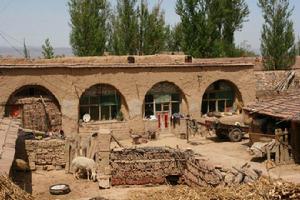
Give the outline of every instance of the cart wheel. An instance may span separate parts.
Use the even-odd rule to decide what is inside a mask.
[[[229,139],[233,142],[238,142],[242,140],[243,134],[241,130],[237,128],[236,128],[232,130],[231,130],[229,134]]]

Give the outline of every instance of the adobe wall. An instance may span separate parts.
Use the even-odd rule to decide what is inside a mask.
[[[183,150],[160,147],[148,147],[144,148],[137,148],[113,150],[110,155],[111,177],[111,183],[113,186],[118,185],[135,185],[158,184],[165,184],[170,176],[178,176],[178,183],[185,183],[190,186],[213,186],[239,184],[252,182],[256,180],[261,176],[261,172],[253,169],[248,165],[245,165],[240,168],[235,166],[235,169],[227,169],[213,163],[206,158],[199,155],[190,150],[183,151]]]
[[[202,96],[209,85],[218,80],[228,80],[236,85],[242,96],[244,104],[255,100],[255,80],[253,70],[253,66],[202,66],[190,65],[192,66],[172,67],[157,67],[109,68],[98,67],[80,68],[65,68],[61,67],[51,68],[0,69],[0,89],[1,93],[0,100],[0,112],[4,114],[4,107],[10,95],[17,89],[25,85],[41,85],[48,89],[57,99],[61,107],[62,117],[62,126],[66,135],[73,135],[78,133],[79,98],[84,91],[93,85],[102,83],[112,85],[119,90],[124,97],[128,105],[129,115],[126,120],[128,123],[128,128],[136,130],[140,130],[144,129],[143,116],[143,103],[145,95],[150,88],[158,82],[167,81],[174,83],[180,88],[185,96],[186,102],[186,106],[185,110],[194,118],[200,118]]]
[[[48,170],[58,169],[62,169],[64,168],[66,163],[65,154],[65,141],[63,140],[54,139],[52,140],[25,140],[25,150],[27,154],[28,158],[28,162],[31,170],[41,169]]]

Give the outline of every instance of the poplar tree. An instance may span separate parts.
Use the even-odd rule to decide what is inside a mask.
[[[262,28],[261,41],[261,51],[263,58],[263,64],[266,70],[276,70],[289,69],[295,62],[296,51],[295,44],[295,39],[294,32],[293,23],[290,19],[294,8],[290,8],[289,1],[287,0],[259,0],[258,6],[262,9],[263,17],[265,21]]]
[[[300,55],[300,38],[298,38],[297,49],[297,55]]]
[[[45,44],[42,45],[42,51],[43,49],[42,53],[45,59],[50,59],[54,58],[54,50],[50,43],[50,41],[48,37],[45,41]]]
[[[166,37],[167,26],[165,24],[165,20],[164,13],[161,9],[160,4],[155,5],[151,11],[149,11],[148,5],[147,1],[143,0],[141,0],[141,4],[138,10],[139,22],[139,53],[142,54],[146,55],[155,54],[160,52],[165,49],[165,45]]]
[[[182,45],[184,52],[195,57],[212,57],[231,56],[235,56],[234,33],[242,28],[243,24],[249,14],[249,10],[245,0],[177,0],[176,9],[177,14],[180,16],[181,20],[183,39]]]
[[[109,4],[107,0],[70,0],[68,3],[70,16],[71,20],[70,25],[72,29],[70,36],[70,43],[72,47],[74,55],[79,56],[92,56],[103,55],[105,50],[108,37],[108,30],[109,8]]]
[[[133,55],[137,54],[139,42],[138,41],[138,34],[139,30],[138,25],[138,16],[136,6],[137,0],[118,0],[117,5],[116,12],[112,18],[112,33],[111,40],[112,44],[110,45],[112,49],[112,53],[118,55],[126,55],[130,54]]]

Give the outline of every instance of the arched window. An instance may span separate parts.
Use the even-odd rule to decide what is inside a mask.
[[[211,112],[236,112],[239,107],[239,101],[236,99],[240,100],[239,94],[235,86],[231,83],[227,81],[220,80],[215,82],[208,87],[205,92],[202,99],[202,107],[201,111],[203,115],[204,114]]]
[[[147,93],[145,97],[145,105],[144,112],[145,110],[144,117],[147,119],[149,119],[163,113],[166,114],[172,115],[176,113],[180,113],[181,111],[181,107],[182,97],[181,92],[177,86],[171,83],[167,82],[162,82],[153,86]]]
[[[110,120],[119,119],[120,121],[122,117],[121,106],[122,102],[121,101],[122,97],[120,93],[112,86],[104,84],[99,84],[93,86],[84,92],[80,99],[80,120],[85,114],[89,114],[91,116],[91,120],[97,121]]]

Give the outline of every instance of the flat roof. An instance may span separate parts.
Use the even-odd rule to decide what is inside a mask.
[[[155,67],[215,67],[238,66],[253,67],[254,65],[253,60],[256,60],[253,58],[227,58],[205,59],[193,59],[192,62],[185,62],[186,55],[152,55],[148,56],[131,56],[135,58],[135,63],[128,63],[128,56],[109,56],[87,57],[69,57],[49,59],[30,59],[8,58],[4,58],[0,59],[0,68],[5,69],[35,68],[132,68]]]

